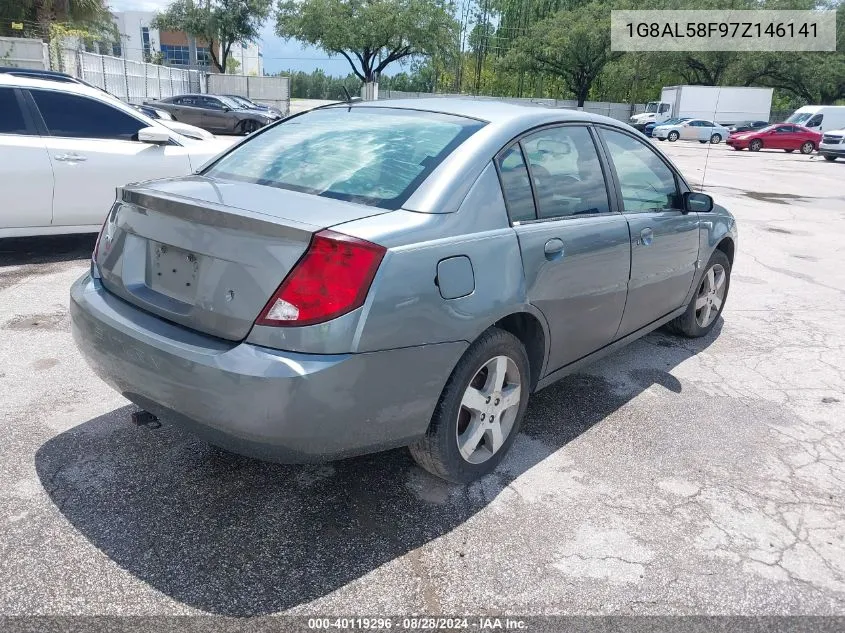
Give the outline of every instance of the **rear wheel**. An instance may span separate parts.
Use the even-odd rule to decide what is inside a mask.
[[[815,149],[814,143],[810,141],[807,141],[801,145],[800,150],[801,153],[807,155],[812,153]]]
[[[722,141],[722,137],[719,133],[714,133],[710,138],[710,143],[713,144],[718,144]]]
[[[785,149],[784,151],[787,153],[791,153],[795,150],[793,149]]]
[[[435,475],[456,483],[468,483],[493,471],[511,446],[517,434],[526,410],[530,387],[530,373],[528,359],[524,346],[514,335],[497,328],[491,328],[470,346],[453,371],[442,393],[425,436],[409,447],[411,454],[420,466]]]
[[[669,329],[679,334],[694,338],[705,336],[714,326],[723,309],[729,291],[731,266],[728,257],[721,250],[716,250],[710,258],[697,290],[690,302],[684,314],[671,321],[668,325]]]
[[[837,158],[837,156],[831,155],[825,155],[824,158],[828,161],[835,161]]]
[[[707,142],[708,141],[702,140],[698,141],[702,144],[706,144]]]
[[[672,131],[668,133],[667,137],[670,142],[674,142],[678,140],[680,134],[676,131]]]
[[[757,139],[753,139],[749,144],[749,150],[754,152],[759,151],[763,146],[763,144],[761,140]]]

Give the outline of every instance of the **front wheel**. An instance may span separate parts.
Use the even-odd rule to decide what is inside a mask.
[[[493,471],[511,446],[517,434],[526,410],[530,388],[530,368],[525,348],[516,336],[497,328],[491,328],[471,345],[457,364],[443,390],[426,434],[409,447],[412,456],[421,467],[433,474],[456,483],[469,483]]]
[[[806,155],[810,154],[815,150],[815,146],[813,142],[807,141],[801,145],[800,150],[801,153]]]
[[[676,131],[672,131],[668,133],[667,137],[670,142],[674,142],[678,140],[680,134]]]
[[[722,141],[722,137],[719,133],[714,133],[710,138],[710,143],[713,144],[718,144]]]
[[[761,140],[757,139],[753,139],[750,143],[749,146],[749,150],[755,152],[760,151],[760,150],[763,146],[763,144]]]
[[[685,312],[668,324],[668,328],[677,333],[693,338],[705,336],[714,326],[723,309],[729,291],[731,267],[728,257],[721,250],[716,250],[711,257],[703,274],[698,287]]]
[[[795,150],[793,149],[785,149],[784,151],[787,153],[791,153]]]
[[[259,126],[257,122],[253,120],[244,120],[241,125],[241,130],[244,135],[248,135],[256,131]]]

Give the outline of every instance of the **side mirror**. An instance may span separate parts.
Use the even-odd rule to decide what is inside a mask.
[[[231,108],[227,106],[224,105],[222,108],[222,109],[224,112],[228,112],[231,111]]]
[[[705,213],[711,211],[714,203],[712,197],[706,194],[698,192],[686,192],[683,197],[684,201],[684,207],[687,212],[692,212]]]
[[[146,127],[138,130],[138,141],[151,144],[164,145],[170,143],[171,139],[171,134],[166,130],[162,128],[152,127]]]

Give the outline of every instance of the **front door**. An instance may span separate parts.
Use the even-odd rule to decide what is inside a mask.
[[[213,97],[204,96],[200,98],[203,109],[203,122],[201,126],[206,130],[219,132],[224,131],[228,131],[230,124],[230,116],[221,101]]]
[[[603,172],[591,132],[584,125],[563,125],[544,129],[527,135],[501,153],[497,160],[509,213],[520,244],[529,301],[544,314],[550,329],[550,351],[547,369],[553,371],[589,354],[611,342],[618,328],[624,308],[630,261],[630,242],[626,220],[611,205]]]
[[[677,176],[669,165],[650,147],[635,137],[614,129],[602,128],[601,133],[613,164],[625,217],[630,228],[631,244],[631,268],[627,300],[618,336],[621,337],[649,324],[683,305],[693,281],[697,266],[699,246],[699,219],[697,213],[685,213]]]
[[[137,142],[137,132],[147,124],[115,106],[83,96],[55,91],[32,89],[30,93],[49,134],[43,138],[52,165],[54,180],[52,225],[100,227],[115,198],[115,189],[128,183],[170,176],[186,175],[192,172],[187,148],[174,145],[162,146]]]

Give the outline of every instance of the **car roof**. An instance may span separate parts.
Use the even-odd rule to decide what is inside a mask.
[[[618,120],[581,111],[561,108],[551,108],[532,103],[524,104],[497,100],[466,97],[435,97],[433,98],[405,99],[393,99],[374,101],[357,101],[350,103],[343,102],[325,107],[375,107],[425,111],[456,115],[492,123],[504,123],[536,115],[548,118],[551,113],[558,114],[554,118],[563,121],[608,122],[620,125]]]

